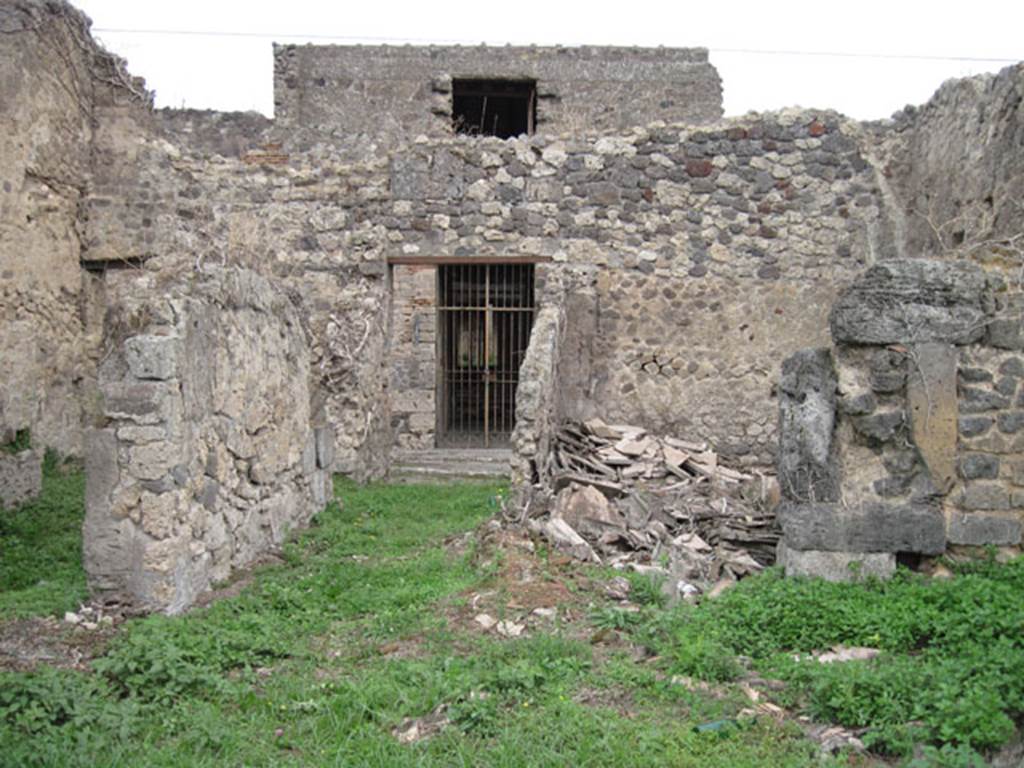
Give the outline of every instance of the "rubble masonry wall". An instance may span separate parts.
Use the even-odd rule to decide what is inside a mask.
[[[890,121],[869,126],[877,136],[874,149],[892,195],[891,205],[901,218],[901,252],[909,256],[945,256],[965,253],[990,241],[1018,237],[1024,232],[1024,95],[1024,64],[1015,64],[997,73],[945,82],[925,105],[903,109]]]
[[[297,300],[310,341],[311,365],[324,398],[326,418],[336,427],[337,442],[333,469],[363,479],[384,473],[391,439],[385,351],[389,321],[387,267],[377,227],[366,210],[373,200],[387,197],[386,163],[373,159],[357,164],[325,147],[320,153],[292,154],[267,139],[265,122],[251,117],[192,112],[178,116],[159,113],[156,122],[136,121],[120,133],[133,147],[130,153],[112,156],[106,175],[112,182],[87,200],[93,212],[87,224],[91,258],[107,253],[138,261],[137,269],[116,269],[117,262],[105,256],[107,292],[111,298],[136,292],[134,281],[140,270],[153,278],[168,279],[210,266],[239,265],[275,280]],[[169,133],[169,126],[188,128],[180,134]]]
[[[788,111],[725,121],[701,128],[657,125],[612,136],[459,140],[416,143],[392,158],[389,196],[372,202],[366,217],[378,225],[386,253],[416,258],[535,257],[548,260],[572,285],[593,321],[567,326],[568,344],[592,351],[586,366],[566,366],[562,385],[576,392],[574,410],[662,432],[708,439],[727,456],[762,465],[774,460],[776,416],[772,395],[779,361],[811,340],[826,341],[827,313],[838,286],[869,264],[892,253],[892,233],[874,170],[861,151],[859,126],[830,113]],[[429,441],[432,435],[410,429],[409,442]],[[420,413],[420,424],[433,426],[429,414]]]
[[[1024,518],[1024,390],[1020,386],[1024,365],[1021,349],[1007,349],[1001,332],[991,324],[998,311],[996,296],[1007,288],[1004,278],[965,260],[903,260],[876,264],[842,293],[830,317],[834,348],[799,352],[784,363],[780,397],[781,435],[779,478],[784,500],[778,512],[785,537],[781,559],[789,571],[849,579],[851,561],[880,576],[892,573],[899,553],[937,555],[951,546],[1019,546]]]
[[[200,593],[284,540],[287,530],[304,523],[331,498],[332,439],[315,395],[308,343],[298,311],[285,292],[249,270],[212,268],[202,274],[162,285],[140,279],[138,295],[109,308],[105,340],[109,353],[99,370],[105,425],[87,431],[87,513],[84,529],[84,561],[92,590],[102,595],[114,595],[144,609],[176,613],[188,607]]]
[[[287,45],[275,47],[274,89],[276,122],[287,131],[313,131],[344,139],[360,134],[402,145],[417,136],[444,137],[452,135],[452,78],[534,79],[537,83],[536,132],[552,134],[623,130],[655,120],[699,124],[721,118],[721,81],[705,49],[658,49],[595,47],[377,46]]]
[[[92,92],[92,55],[83,17],[69,6],[55,4],[57,13],[38,2],[17,0],[0,5],[0,173],[0,359],[4,372],[0,380],[0,433],[30,429],[35,446],[54,448],[68,455],[81,453],[82,384],[92,366],[87,354],[86,329],[81,312],[84,279],[79,267],[78,207],[87,184],[90,154]]]

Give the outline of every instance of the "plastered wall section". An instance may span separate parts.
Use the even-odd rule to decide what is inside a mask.
[[[177,613],[189,607],[204,590],[283,542],[289,529],[305,524],[331,497],[332,436],[314,396],[309,344],[297,308],[282,289],[247,269],[209,269],[203,275],[160,285],[139,276],[137,300],[123,300],[109,309],[105,337],[107,354],[100,371],[104,424],[87,432],[87,512],[83,530],[84,562],[92,590],[102,596],[114,596],[144,610]]]

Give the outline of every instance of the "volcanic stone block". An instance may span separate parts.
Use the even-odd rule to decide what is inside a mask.
[[[958,355],[955,348],[950,344],[929,343],[916,345],[911,356],[911,368],[908,379],[907,399],[911,425],[911,437],[931,475],[932,481],[939,490],[947,491],[955,481],[958,426],[957,374]]]
[[[856,431],[873,443],[882,443],[890,441],[905,424],[906,416],[902,410],[895,411],[880,411],[867,416],[856,417],[852,419]]]
[[[961,477],[968,480],[983,479],[995,479],[999,476],[1000,460],[998,456],[982,453],[971,453],[963,456],[959,461],[960,473]]]
[[[783,362],[780,389],[780,421],[779,480],[782,492],[787,498],[799,501],[818,502],[836,501],[839,497],[839,471],[834,437],[837,381],[830,353],[825,349],[799,351]]]
[[[777,554],[777,563],[783,567],[786,576],[816,577],[835,582],[855,582],[871,577],[883,579],[888,578],[894,573],[896,564],[895,554],[890,552],[841,552],[792,549],[780,541]]]
[[[784,501],[778,508],[778,516],[787,546],[799,550],[815,550],[839,552],[912,552],[926,554],[938,554],[944,551],[946,542],[945,518],[939,509],[924,505],[890,505],[882,503],[866,504],[855,507],[846,507],[840,504],[800,504]]]
[[[976,417],[964,417],[959,419],[959,426],[960,434],[965,437],[975,437],[983,434],[991,428],[994,422],[993,418],[987,417],[980,416]]]
[[[1010,506],[1009,492],[1001,485],[997,483],[969,483],[964,489],[959,501],[960,506],[968,510],[1008,510]]]
[[[950,543],[956,544],[980,546],[991,545],[1018,545],[1022,539],[1022,525],[1019,519],[988,514],[954,512],[950,517],[947,535]]]
[[[993,303],[985,273],[976,265],[967,262],[900,259],[882,262],[870,268],[841,295],[833,307],[830,320],[833,339],[837,343],[876,345],[937,342],[965,344],[980,340],[984,336]]]

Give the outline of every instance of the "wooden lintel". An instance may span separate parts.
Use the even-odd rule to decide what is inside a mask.
[[[473,256],[467,257],[433,256],[396,255],[388,257],[388,264],[393,265],[432,265],[495,264],[534,264],[551,262],[553,258],[546,256]]]

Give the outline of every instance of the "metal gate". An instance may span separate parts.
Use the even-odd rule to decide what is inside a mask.
[[[520,367],[528,345],[535,312],[534,269],[533,264],[452,264],[440,266],[438,272],[439,381],[438,444],[444,447],[497,447],[508,443],[515,421],[515,397]]]

